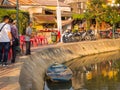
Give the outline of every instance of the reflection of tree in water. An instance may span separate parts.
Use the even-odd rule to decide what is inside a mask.
[[[82,88],[84,85],[84,75],[85,77],[84,73],[79,70],[80,71],[76,70],[78,71],[74,71],[73,74],[72,83],[73,87],[75,90],[79,88]]]
[[[110,52],[112,53],[108,53],[96,55],[92,56],[84,57],[83,58],[74,60],[67,63],[65,64],[67,65],[71,68],[74,74],[73,77],[72,81],[74,90],[82,90],[82,88],[88,90],[120,90],[120,71],[119,73],[120,67],[120,53],[118,52]],[[117,60],[119,61],[114,61]]]
[[[116,63],[118,61],[112,61],[114,62],[110,61],[112,62],[106,61],[105,62],[99,63],[97,65],[97,72],[95,75],[94,73],[96,70],[93,70],[92,72],[93,74],[92,77],[93,75],[92,79],[88,80],[87,81],[87,77],[85,83],[86,88],[88,88],[88,90],[96,90],[94,89],[99,90],[103,90],[101,89],[108,90],[120,90],[120,87],[119,89],[115,89],[118,88],[119,85],[117,85],[118,83],[117,79],[119,78],[117,77],[119,72],[120,67],[119,69],[118,66]]]

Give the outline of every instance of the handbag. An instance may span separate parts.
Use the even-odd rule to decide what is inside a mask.
[[[15,41],[13,43],[15,46],[19,46],[19,39],[14,36],[12,32],[11,33]]]
[[[19,46],[19,39],[18,38],[14,38],[14,40],[15,40],[13,44],[16,46]]]

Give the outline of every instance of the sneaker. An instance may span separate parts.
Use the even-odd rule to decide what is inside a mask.
[[[4,67],[9,65],[7,63],[3,63],[2,66]]]

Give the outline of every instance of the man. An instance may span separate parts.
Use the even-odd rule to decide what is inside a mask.
[[[11,63],[15,63],[16,53],[16,48],[17,46],[16,45],[15,38],[19,39],[18,38],[18,30],[16,26],[17,22],[15,19],[13,22],[12,18],[10,21],[11,31],[13,43],[12,48],[12,58]]]
[[[8,23],[10,18],[8,17],[10,16],[5,16],[3,17],[3,21],[4,22],[0,23],[0,30],[1,28],[0,35],[0,64],[3,64],[1,65],[6,66],[7,65],[8,55],[10,47],[11,44],[12,46],[12,38],[10,25]],[[4,51],[4,52],[3,53],[3,51]]]
[[[26,38],[25,36],[26,44],[26,55],[30,55],[31,53],[31,49],[30,51],[31,45],[30,39],[32,35],[32,22],[29,22],[28,27],[26,29]]]

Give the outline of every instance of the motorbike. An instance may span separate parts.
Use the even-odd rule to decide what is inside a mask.
[[[89,31],[84,31],[80,32],[80,41],[90,41],[94,39],[95,37],[95,36],[91,30],[90,31],[88,30]]]
[[[93,30],[88,30],[87,32],[88,34],[91,38],[91,40],[96,40],[95,31]]]
[[[63,35],[62,39],[63,37],[63,42],[65,43],[69,42],[73,42],[73,33],[71,32],[64,32]]]
[[[81,32],[73,32],[75,33],[68,31],[70,32],[64,32],[63,35],[63,42],[65,43],[72,42],[85,41],[89,41],[97,39],[95,37],[94,31],[93,30],[89,30],[85,31],[85,30]]]
[[[113,38],[113,30],[111,28],[110,30],[104,31],[100,31],[100,37],[103,38],[111,38],[109,39]],[[120,35],[116,30],[114,33],[114,38],[116,39],[120,37]]]

